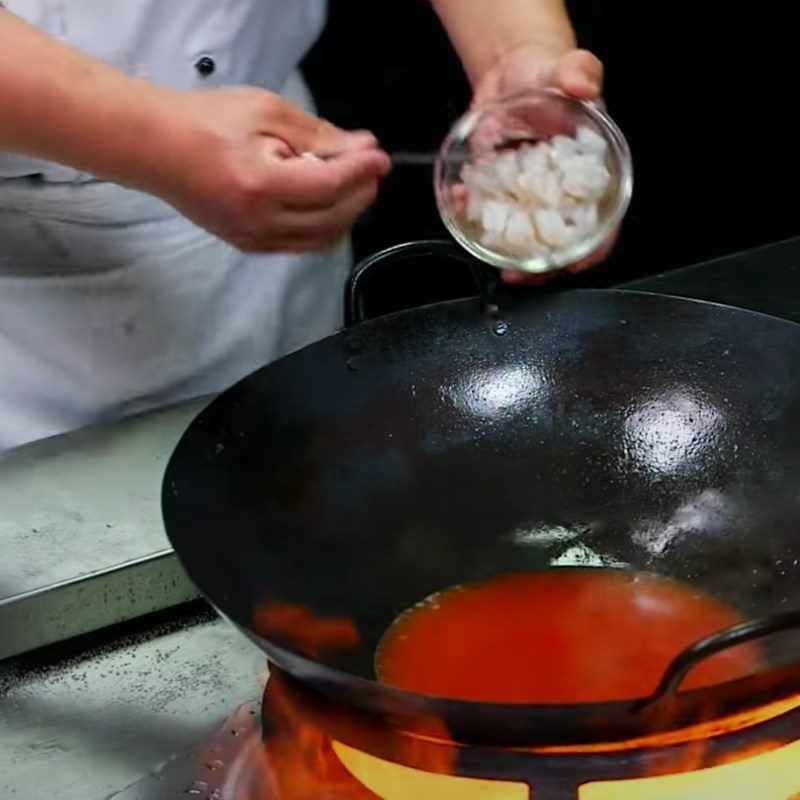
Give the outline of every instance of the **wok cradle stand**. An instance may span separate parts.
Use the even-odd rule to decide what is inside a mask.
[[[562,753],[526,751],[523,748],[469,746],[421,740],[413,749],[418,753],[441,747],[456,747],[453,774],[461,777],[529,784],[533,800],[579,800],[582,785],[604,781],[634,781],[644,777],[666,776],[686,771],[690,762],[692,770],[723,763],[737,753],[749,753],[768,743],[774,748],[800,739],[800,705],[763,723],[756,723],[725,734],[709,735],[698,756],[697,740],[647,748],[581,752],[581,748],[564,748]],[[378,758],[403,763],[396,755],[397,731],[390,731],[382,719],[363,717],[335,700],[319,696],[299,681],[274,668],[262,705],[262,738],[265,743],[281,731],[281,713],[285,714],[286,697],[293,716],[310,720],[332,739]],[[727,649],[780,632],[800,629],[800,612],[790,612],[733,626],[693,644],[674,660],[650,699],[631,705],[635,713],[646,719],[674,719],[670,712],[683,678],[702,661]],[[269,692],[275,691],[282,695],[285,710],[273,717]],[[406,763],[406,767],[422,769],[419,763]]]
[[[481,746],[459,746],[451,774],[461,777],[529,785],[532,800],[580,800],[582,788],[589,784],[628,782],[644,778],[675,775],[687,771],[720,765],[736,759],[737,754],[763,753],[765,746],[777,748],[800,741],[800,707],[771,720],[734,732],[702,739],[700,752],[697,741],[629,750],[598,752],[541,753]],[[398,758],[397,740],[380,721],[348,716],[350,712],[312,694],[295,680],[276,669],[264,698],[262,737],[266,742],[280,731],[287,718],[271,717],[267,708],[268,692],[282,686],[292,699],[292,720],[303,719],[322,729],[328,738],[381,759],[404,764],[413,769],[424,769],[422,762],[433,757],[428,763],[442,763],[431,750],[445,745],[422,740],[411,749],[414,755],[407,759]],[[800,769],[797,787],[800,791]]]

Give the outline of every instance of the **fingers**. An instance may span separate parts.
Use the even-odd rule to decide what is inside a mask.
[[[347,132],[340,148],[333,153],[334,155],[361,150],[375,149],[379,147],[378,139],[371,132],[362,130]]]
[[[280,196],[284,206],[291,210],[319,210],[332,208],[353,192],[356,187],[380,180],[390,171],[391,163],[387,153],[376,149],[348,151],[328,161],[319,161],[311,159],[289,159],[274,165],[271,178],[280,189]]]
[[[261,118],[259,132],[267,136],[275,136],[286,142],[296,154],[317,149],[323,144],[334,149],[339,148],[347,137],[345,132],[328,122],[307,112],[277,95],[264,92],[261,96],[260,112]]]
[[[321,249],[327,245],[338,240],[350,232],[358,219],[375,201],[378,190],[378,181],[371,181],[358,187],[332,207],[319,210],[297,211],[287,211],[280,219],[280,224],[283,231],[281,238],[285,247],[292,251]]]
[[[504,282],[510,285],[521,286],[540,286],[564,272],[575,274],[582,272],[606,260],[616,244],[620,232],[618,228],[601,247],[589,256],[574,264],[568,266],[563,270],[559,270],[543,274],[530,274],[513,271],[503,271],[501,275]]]
[[[258,137],[256,146],[258,157],[262,159],[264,163],[280,162],[290,158],[296,157],[294,152],[290,146],[283,140],[275,136],[262,135]]]
[[[299,157],[280,137],[261,135],[256,144],[257,158],[251,164],[247,191],[241,212],[237,216],[237,230],[226,238],[239,249],[249,252],[304,252],[322,249],[346,235],[359,217],[375,200],[380,180],[391,167],[388,155],[375,147],[375,140],[371,134],[358,132],[340,154],[327,160]]]
[[[582,100],[595,100],[600,96],[603,79],[603,66],[601,61],[589,51],[583,50],[574,50],[564,56],[555,66],[550,82],[553,87],[559,89],[567,94]]]
[[[597,251],[581,261],[567,267],[569,272],[576,274],[605,261],[611,253],[615,246],[619,235],[619,229],[617,229]]]
[[[377,148],[377,139],[368,131],[347,132],[283,99],[278,95],[263,93],[261,131],[262,135],[278,137],[286,142],[296,155],[306,152],[332,154]]]
[[[360,215],[371,206],[377,195],[379,179],[371,172],[348,167],[357,160],[348,156],[344,167],[335,167],[331,164],[318,165],[338,176],[335,186],[336,199],[330,202],[318,203],[313,199],[319,196],[319,183],[312,182],[307,162],[294,158],[281,164],[278,171],[283,178],[291,170],[304,172],[302,180],[295,180],[294,187],[301,186],[311,194],[305,198],[295,194],[295,200],[303,199],[302,205],[292,206],[285,201],[286,185],[279,185],[274,173],[270,184],[277,205],[265,196],[261,210],[248,226],[250,232],[244,240],[235,243],[239,248],[249,251],[288,252],[305,252],[321,250],[345,236],[352,228]],[[327,175],[324,179],[325,191],[332,185]]]
[[[529,274],[511,270],[503,270],[501,273],[502,280],[506,283],[510,285],[522,286],[526,285],[531,286],[539,286],[545,283],[550,276],[546,274]]]

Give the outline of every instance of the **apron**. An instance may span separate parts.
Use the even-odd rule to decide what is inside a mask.
[[[242,254],[190,223],[162,201],[46,162],[0,153],[0,450],[89,425],[219,391],[268,362],[333,332],[341,323],[341,297],[349,266],[349,251],[345,245],[329,253],[300,256]],[[324,7],[319,0],[93,0],[5,0],[6,7],[55,36],[122,69],[180,89],[247,83],[282,92],[288,99],[311,109],[311,99],[294,68],[323,25]]]

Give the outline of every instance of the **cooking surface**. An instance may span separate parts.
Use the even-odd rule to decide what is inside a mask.
[[[3,546],[0,573],[0,659],[198,597],[176,560],[164,535],[160,511],[161,471],[184,426],[202,406],[202,401],[125,421],[107,428],[92,429],[36,443],[8,454],[0,463],[0,542]]]
[[[183,425],[200,409],[197,403],[132,419],[118,425],[36,443],[11,453],[1,463],[0,502],[3,512],[0,522],[0,539],[4,547],[0,571],[0,598],[13,596],[167,549],[160,518],[160,470],[173,448]]]
[[[177,614],[170,620],[119,638],[110,637],[93,649],[30,670],[29,659],[0,664],[0,797],[18,800],[102,800],[140,781],[170,758],[202,742],[238,705],[260,696],[267,674],[264,657],[231,627],[204,610]],[[179,800],[179,790],[169,797]]]
[[[789,240],[643,280],[628,284],[625,288],[669,294],[721,303],[777,316],[800,323],[800,237]]]
[[[183,611],[172,610],[170,627],[152,629],[119,645],[115,629],[101,636],[106,648],[65,660],[52,653],[34,658],[35,669],[19,675],[28,658],[0,664],[0,788],[4,797],[21,799],[102,800],[139,781],[174,754],[198,745],[241,703],[260,695],[265,675],[262,656],[223,621],[186,617]],[[158,501],[164,460],[199,406],[193,405],[119,424],[105,431],[69,436],[12,454],[0,467],[0,537],[4,552],[0,572],[0,622],[3,644],[23,618],[9,612],[20,594],[95,572],[106,577],[83,606],[121,608],[120,598],[107,591],[129,579],[134,596],[150,598],[138,613],[175,605],[193,595],[165,546]],[[633,288],[718,301],[800,321],[800,238],[637,283]],[[160,553],[167,559],[157,577],[135,566]],[[49,607],[56,620],[60,611]]]

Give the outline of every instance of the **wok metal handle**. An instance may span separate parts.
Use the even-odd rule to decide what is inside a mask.
[[[452,242],[443,240],[421,240],[391,247],[365,259],[355,267],[346,287],[345,298],[345,326],[350,327],[367,319],[364,301],[364,285],[368,276],[382,270],[395,268],[402,262],[425,257],[431,257],[455,263],[467,271],[472,278],[478,295],[489,296],[495,293],[498,282],[498,273],[492,268],[476,260]]]
[[[767,636],[791,630],[800,630],[800,609],[738,624],[711,635],[693,644],[680,653],[667,668],[658,686],[652,696],[643,702],[639,710],[644,710],[670,698],[675,695],[688,674],[703,661],[728,649],[758,640]]]

